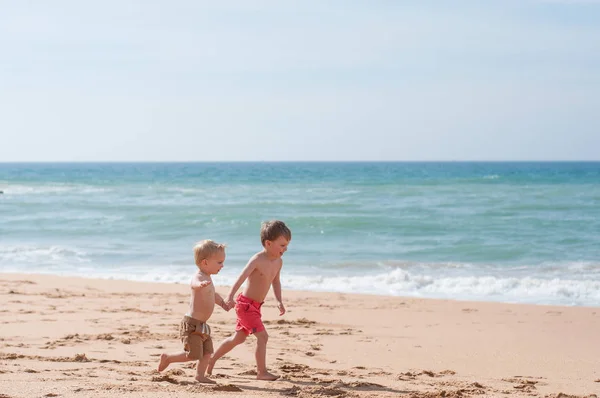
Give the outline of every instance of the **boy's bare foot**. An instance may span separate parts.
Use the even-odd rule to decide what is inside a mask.
[[[160,355],[160,360],[157,371],[160,372],[166,369],[169,365],[168,359],[168,355],[164,353]]]
[[[216,384],[216,381],[212,380],[213,379],[208,378],[205,376],[196,376],[195,379],[197,381],[200,383],[215,384]]]
[[[207,366],[206,373],[206,374],[211,375],[212,375],[212,371],[215,364],[215,362],[211,359],[210,359]]]
[[[279,379],[280,376],[274,375],[268,372],[263,372],[265,373],[259,373],[257,376],[257,380],[261,380],[274,381],[278,379]]]

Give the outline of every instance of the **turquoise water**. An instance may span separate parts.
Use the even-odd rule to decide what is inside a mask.
[[[406,163],[69,163],[0,164],[0,254],[0,272],[32,272],[168,282],[186,282],[194,268],[191,249],[195,241],[209,238],[229,244],[226,266],[215,283],[231,284],[249,257],[260,248],[259,230],[261,221],[276,218],[286,221],[294,235],[284,262],[283,284],[286,288],[496,301],[600,306],[600,162],[536,162],[524,163],[442,162]]]

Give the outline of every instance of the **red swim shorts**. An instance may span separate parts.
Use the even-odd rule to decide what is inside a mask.
[[[237,298],[235,309],[237,317],[236,330],[237,331],[243,330],[246,334],[254,334],[265,330],[265,327],[262,321],[260,307],[261,309],[262,304],[247,297],[240,293]]]

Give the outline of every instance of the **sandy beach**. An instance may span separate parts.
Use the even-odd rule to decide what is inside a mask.
[[[283,377],[274,383],[254,380],[253,337],[218,362],[213,375],[218,385],[200,385],[193,381],[193,363],[172,365],[167,371],[158,374],[156,367],[160,352],[181,350],[177,335],[178,324],[187,307],[188,289],[186,285],[74,278],[39,275],[0,274],[0,398],[137,396],[142,397],[187,397],[197,393],[216,397],[279,396],[302,397],[461,397],[478,396],[594,397],[600,393],[600,307],[563,307],[470,302],[283,290],[288,313],[280,318],[271,295],[265,304],[263,314],[270,336],[267,358],[270,370]],[[217,308],[211,322],[215,344],[233,332],[236,314]],[[227,287],[219,286],[216,290],[225,295]]]

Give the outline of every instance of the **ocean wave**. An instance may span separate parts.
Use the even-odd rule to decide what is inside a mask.
[[[102,193],[110,192],[110,189],[105,187],[100,187],[89,185],[60,184],[48,185],[13,185],[8,183],[0,184],[1,189],[6,196],[17,195],[45,195],[69,193],[85,194]]]
[[[338,276],[312,275],[288,273],[282,276],[283,289],[385,295],[394,296],[459,300],[577,306],[600,306],[600,279],[596,277],[584,279],[555,278],[545,278],[540,276],[504,277],[491,275],[471,276],[454,276],[417,273],[398,268],[391,271],[368,275]],[[187,265],[173,265],[151,266],[141,265],[122,267],[96,267],[91,264],[81,264],[77,267],[60,267],[23,270],[5,267],[4,272],[31,272],[108,279],[119,279],[146,282],[175,283],[188,283],[193,266]],[[227,268],[214,278],[216,285],[231,285],[237,280],[237,269]],[[76,252],[58,248],[49,248],[35,251],[36,255],[46,252],[72,255]]]
[[[89,263],[90,261],[85,252],[75,248],[52,245],[45,246],[23,245],[2,245],[0,248],[0,266],[10,266],[25,267],[38,264],[42,266],[46,265],[75,266],[85,263]]]
[[[501,276],[552,275],[562,277],[570,276],[583,279],[588,277],[600,279],[600,262],[588,261],[556,262],[546,262],[531,264],[508,265],[504,264],[460,262],[428,262],[393,260],[386,260],[373,263],[364,261],[340,262],[329,264],[324,268],[337,271],[346,269],[353,273],[366,267],[390,271],[398,269],[413,273],[434,274],[452,276],[479,275]]]
[[[285,279],[285,286],[294,289],[374,294],[466,300],[569,305],[600,305],[600,282],[597,278],[585,279],[546,278],[529,276],[521,277],[504,277],[488,275],[478,276],[450,276],[412,273],[402,269],[395,269],[391,271],[373,275],[351,276],[308,276],[296,275]]]

